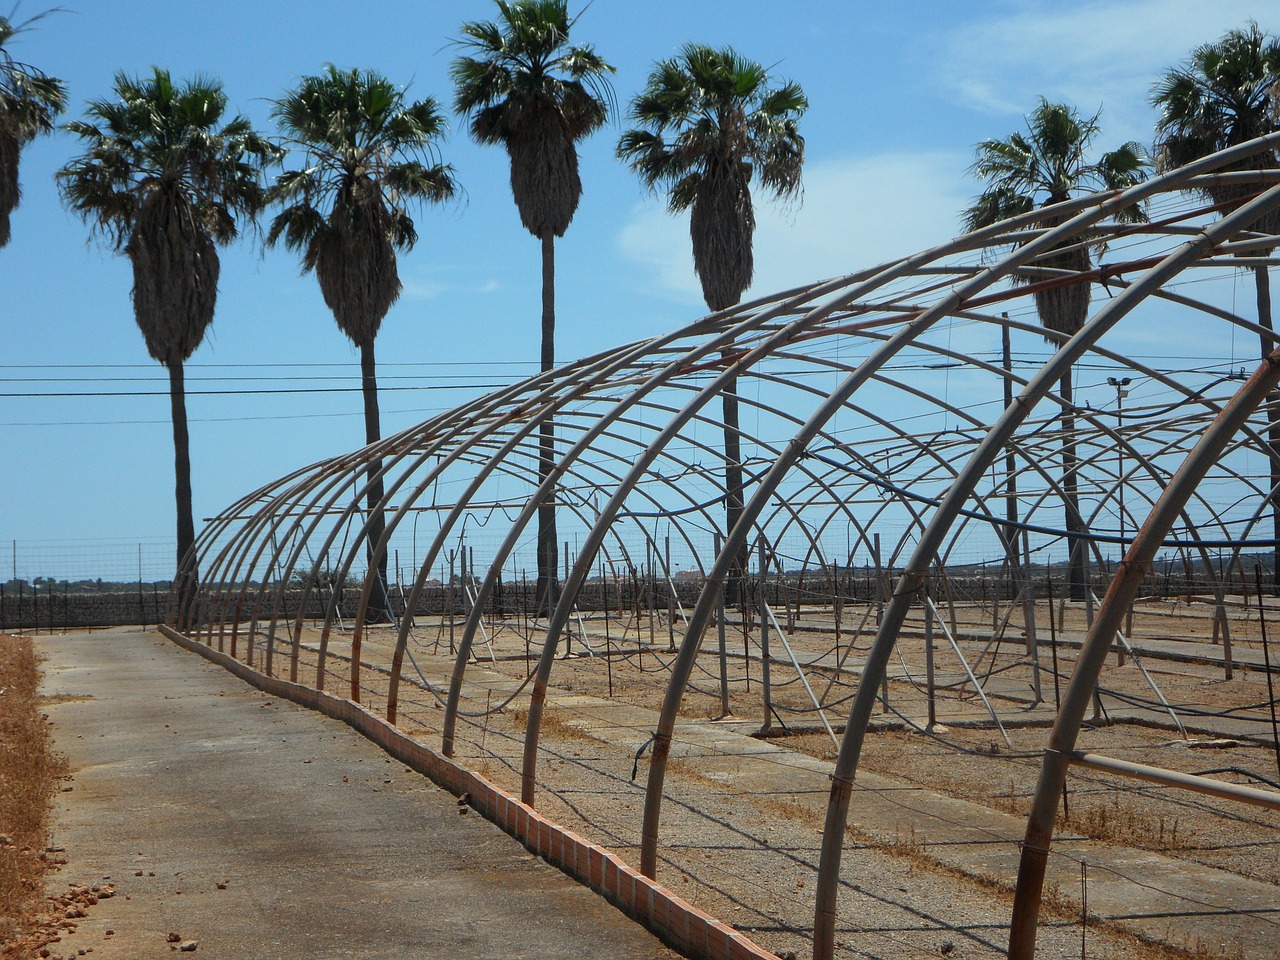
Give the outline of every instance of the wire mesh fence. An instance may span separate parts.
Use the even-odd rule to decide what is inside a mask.
[[[175,542],[164,538],[31,541],[12,539],[2,541],[5,555],[0,563],[0,630],[59,629],[67,627],[124,624],[154,624],[164,621],[175,558]]]

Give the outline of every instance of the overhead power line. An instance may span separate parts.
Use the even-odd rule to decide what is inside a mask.
[[[345,393],[362,392],[361,386],[348,387],[203,390],[185,390],[186,396],[224,396]],[[156,391],[94,391],[28,392],[0,393],[0,398],[94,398],[117,397],[169,397],[169,390]],[[379,386],[379,393],[432,390],[495,389],[509,385],[505,382],[489,382],[484,383],[452,384],[426,384],[414,386]]]

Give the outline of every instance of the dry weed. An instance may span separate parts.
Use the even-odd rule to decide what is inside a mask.
[[[0,942],[12,943],[25,922],[41,904],[51,805],[56,781],[65,774],[66,760],[52,751],[47,717],[39,712],[37,663],[30,638],[0,635]]]

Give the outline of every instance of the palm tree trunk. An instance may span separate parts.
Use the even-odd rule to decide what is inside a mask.
[[[175,467],[175,491],[177,522],[176,574],[175,579],[177,609],[181,618],[189,616],[189,603],[193,597],[198,577],[192,557],[192,567],[184,573],[184,561],[194,544],[194,531],[188,425],[185,404],[185,387],[183,361],[177,360],[167,364],[169,374]],[[180,629],[186,624],[179,623]]]
[[[558,543],[554,497],[550,497],[538,506],[536,610],[545,610],[557,599],[558,591],[557,567],[558,555]],[[548,231],[541,239],[542,253],[541,371],[553,369],[555,362],[555,314],[554,291],[555,287],[554,236]],[[539,428],[539,484],[552,473],[555,465],[554,421],[548,414],[541,422]]]
[[[1269,470],[1270,489],[1269,494],[1272,505],[1272,538],[1278,545],[1272,547],[1273,558],[1272,587],[1274,595],[1280,595],[1280,418],[1280,395],[1273,393],[1267,399],[1268,445],[1270,449]],[[1258,324],[1269,332],[1274,329],[1272,320],[1269,275],[1267,265],[1256,265],[1254,269]],[[1276,344],[1267,336],[1260,335],[1261,345],[1261,355],[1264,359],[1276,348]]]
[[[1060,381],[1061,396],[1064,403],[1062,418],[1062,485],[1065,513],[1065,528],[1068,534],[1069,564],[1068,582],[1070,599],[1083,601],[1086,597],[1087,581],[1087,562],[1084,523],[1079,511],[1078,484],[1078,461],[1075,449],[1076,437],[1075,421],[1073,411],[1073,374],[1069,368]]]
[[[385,529],[385,520],[381,505],[384,495],[384,486],[381,474],[382,465],[380,457],[369,460],[367,468],[368,485],[366,502],[369,519],[366,543],[369,569],[378,571],[366,615],[366,622],[381,622],[387,619],[390,611],[387,590],[387,556],[385,550],[375,556],[375,548]],[[374,339],[370,339],[360,345],[363,401],[364,405],[366,444],[372,444],[380,439],[380,418],[377,389]]]
[[[739,405],[736,377],[726,385],[722,394],[722,419],[724,430],[726,536],[736,525],[743,512],[744,506],[743,489],[744,485],[741,455]],[[728,607],[740,606],[744,601],[744,583],[750,545],[744,539],[729,569],[725,586],[725,602]],[[732,362],[730,352],[725,351],[721,354],[727,363]]]

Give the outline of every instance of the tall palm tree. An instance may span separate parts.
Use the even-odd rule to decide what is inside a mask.
[[[450,71],[455,84],[454,109],[469,119],[470,134],[479,144],[504,146],[510,158],[510,187],[523,226],[541,242],[542,265],[541,370],[550,370],[555,363],[554,239],[564,235],[576,211],[582,191],[575,145],[605,124],[614,97],[607,76],[615,70],[589,46],[570,46],[570,31],[576,20],[569,17],[566,0],[496,0],[500,22],[466,22],[458,44],[466,53],[455,60]],[[547,500],[538,511],[536,598],[539,608],[545,608],[558,594],[556,518],[553,500]],[[554,424],[549,415],[539,424],[539,479],[544,480],[555,467]]]
[[[1220,150],[1280,130],[1280,40],[1264,35],[1255,22],[1245,29],[1229,31],[1220,41],[1196,47],[1185,64],[1169,70],[1153,89],[1151,100],[1159,112],[1156,128],[1156,162],[1160,169],[1172,169]],[[1273,397],[1268,403],[1273,539],[1280,541],[1280,466],[1280,400]],[[1198,188],[1205,197],[1217,204],[1236,204],[1259,192],[1259,184],[1223,182]],[[1273,328],[1269,274],[1265,262],[1253,265],[1259,326],[1270,332]],[[1235,162],[1231,169],[1275,169],[1280,161],[1274,150]],[[1280,214],[1272,213],[1254,228],[1268,234],[1280,233]],[[1273,583],[1280,589],[1280,546],[1273,554]],[[1261,334],[1261,352],[1264,357],[1275,348],[1270,336]],[[1272,252],[1268,249],[1249,252],[1246,256],[1264,258]]]
[[[1027,131],[979,144],[971,171],[989,187],[963,215],[966,228],[973,231],[1004,219],[1068,200],[1078,192],[1120,189],[1144,180],[1149,163],[1141,146],[1131,141],[1089,163],[1085,158],[1099,129],[1098,114],[1082,119],[1073,107],[1042,99],[1027,119]],[[1072,373],[1069,369],[1062,377],[1060,388],[1063,403],[1062,482],[1070,555],[1069,588],[1072,599],[1084,599],[1086,587],[1084,528],[1078,505]],[[1042,326],[1058,335],[1072,336],[1087,320],[1090,297],[1088,282],[1069,282],[1036,288],[1033,296]],[[1037,260],[1035,266],[1044,270],[1077,272],[1090,270],[1091,252],[1087,245],[1075,241]],[[1146,213],[1134,205],[1117,213],[1121,222],[1142,222]],[[1063,223],[1065,215],[1047,215],[1040,225],[1048,229]],[[1024,282],[1045,280],[1044,272],[1021,274],[1017,279]],[[1050,344],[1059,344],[1062,337],[1045,335]]]
[[[630,116],[639,126],[622,134],[616,151],[651,189],[666,188],[670,213],[689,211],[694,265],[708,309],[719,311],[736,304],[752,282],[754,217],[751,189],[754,182],[777,200],[799,197],[805,144],[797,125],[809,103],[800,85],[786,80],[771,88],[767,70],[728,47],[720,49],[693,43],[685,45],[678,56],[656,63],[644,89],[631,101]],[[744,504],[736,381],[731,381],[722,394],[725,456],[726,530],[733,530]],[[748,547],[744,542],[728,579],[727,602],[739,603]]]
[[[14,59],[7,47],[14,36],[51,11],[47,11],[15,26],[8,17],[0,15],[0,247],[6,246],[10,238],[10,216],[20,201],[19,161],[22,148],[37,136],[52,131],[55,118],[66,109],[66,94],[64,84],[34,67]]]
[[[437,146],[448,126],[433,97],[408,103],[402,90],[374,71],[341,70],[331,65],[321,74],[302,78],[297,88],[273,103],[272,112],[288,144],[301,154],[301,167],[283,172],[270,190],[270,200],[283,206],[269,228],[267,244],[282,240],[287,248],[301,255],[303,272],[315,272],[324,299],[338,326],[360,351],[366,440],[370,445],[381,438],[374,343],[384,318],[401,293],[396,251],[409,251],[418,238],[408,207],[409,202],[440,203],[455,197],[458,189],[451,167],[437,161]],[[376,557],[374,547],[386,527],[380,505],[384,495],[380,459],[368,464],[367,508],[369,512],[368,543],[370,570],[379,573],[367,619],[382,620],[388,615],[386,552]]]
[[[261,170],[279,157],[280,150],[253,130],[248,120],[239,114],[223,125],[228,100],[219,82],[201,77],[176,85],[166,70],[155,68],[149,77],[132,78],[122,73],[115,75],[115,100],[93,100],[86,107],[87,120],[67,123],[66,129],[81,138],[86,151],[56,173],[63,202],[130,259],[133,272],[132,300],[136,319],[151,357],[166,367],[169,373],[174,444],[177,512],[177,557],[179,568],[194,539],[190,466],[183,365],[200,344],[214,314],[220,266],[216,248],[234,241],[244,220],[252,220],[265,201]],[[178,583],[179,610],[194,583]]]

